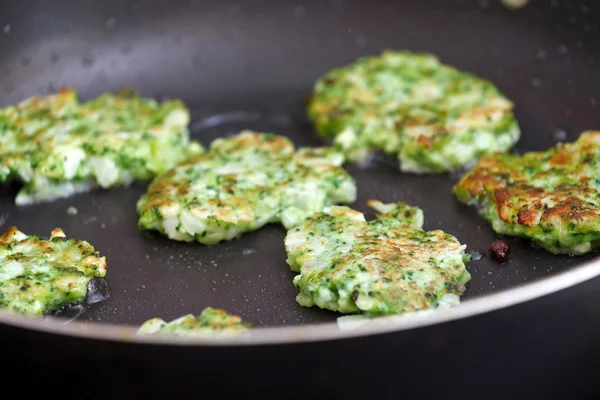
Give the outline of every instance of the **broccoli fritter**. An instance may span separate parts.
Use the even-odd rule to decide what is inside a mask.
[[[29,236],[11,226],[0,238],[0,308],[31,316],[40,317],[60,310],[66,306],[82,302],[94,284],[94,279],[105,277],[107,269],[105,257],[100,255],[89,242],[66,237],[63,231],[58,228],[52,231],[50,239],[46,240],[34,235]]]
[[[243,131],[231,137],[215,139],[210,146],[210,150],[205,154],[190,158],[154,180],[137,204],[140,228],[159,231],[174,240],[213,244],[223,240],[230,240],[245,233],[258,229],[268,223],[280,222],[287,228],[297,225],[314,212],[321,211],[325,206],[338,203],[352,203],[356,197],[356,187],[354,179],[341,167],[344,157],[332,148],[301,148],[296,150],[292,142],[285,137],[272,134]]]
[[[529,239],[544,249],[555,254],[563,253],[577,255],[588,253],[598,248],[600,241],[600,176],[598,172],[600,165],[600,131],[587,131],[582,133],[577,141],[570,143],[560,143],[544,151],[531,152],[520,155],[504,153],[493,154],[482,157],[476,166],[462,177],[453,190],[460,202],[477,207],[483,218],[490,222],[494,231],[501,234]]]
[[[117,94],[104,94],[80,105],[77,92],[72,89],[64,89],[55,94],[43,97],[33,96],[17,104],[0,109],[0,182],[12,178],[25,184],[15,199],[17,205],[25,205],[59,199],[97,187],[106,188],[129,184],[135,180],[147,180],[167,170],[188,156],[202,151],[201,144],[189,141],[187,126],[190,112],[180,100],[173,100],[160,103],[153,99],[142,98],[132,91],[123,90]]]
[[[309,307],[314,306],[344,313],[363,313],[367,315],[393,314],[437,307],[441,303],[457,302],[471,276],[464,264],[470,260],[470,255],[464,251],[466,247],[453,236],[440,230],[426,231],[422,230],[423,214],[419,208],[409,206],[402,202],[387,204],[372,200],[367,204],[380,213],[375,220],[366,221],[363,214],[346,206],[331,206],[307,219],[303,224],[288,231],[285,242],[288,257],[287,262],[293,271],[299,272],[293,282],[300,292],[295,300],[302,306]]]
[[[496,151],[508,150],[520,138],[520,129],[512,112],[514,105],[489,81],[440,62],[438,58],[430,54],[388,50],[376,56],[363,56],[351,64],[333,69],[318,79],[315,84],[307,112],[317,131],[326,139],[332,139],[336,146],[347,154],[350,160],[360,162],[376,149],[398,156],[401,171],[417,173],[436,173],[461,169],[475,162],[481,155]]]

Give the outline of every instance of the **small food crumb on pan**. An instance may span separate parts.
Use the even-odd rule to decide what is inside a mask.
[[[206,307],[198,317],[191,314],[184,315],[170,322],[166,322],[160,318],[153,318],[143,323],[138,330],[137,334],[143,336],[153,335],[211,337],[211,338],[236,336],[248,333],[253,324],[243,321],[240,316],[229,314],[226,310],[210,307]]]
[[[528,4],[529,0],[501,0],[501,3],[506,7],[514,10],[518,10],[522,8]]]
[[[509,243],[503,240],[496,240],[489,246],[489,251],[491,258],[501,263],[507,262],[509,257],[510,247]]]

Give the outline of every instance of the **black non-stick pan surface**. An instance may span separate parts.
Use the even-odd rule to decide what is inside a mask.
[[[542,150],[562,141],[575,140],[583,129],[600,129],[600,8],[595,1],[532,0],[522,10],[510,10],[496,0],[366,1],[189,1],[0,1],[0,105],[11,104],[31,95],[50,93],[67,86],[76,88],[84,100],[127,85],[152,98],[182,98],[192,111],[191,133],[206,146],[214,139],[246,128],[289,136],[298,145],[322,145],[305,116],[304,103],[316,78],[330,69],[387,48],[431,52],[445,62],[493,81],[515,103],[522,136],[514,151]],[[110,298],[87,309],[78,320],[137,325],[154,316],[169,320],[188,313],[197,314],[206,306],[219,307],[240,315],[259,326],[281,326],[334,321],[338,314],[296,305],[293,273],[285,263],[284,228],[274,224],[232,241],[211,246],[170,241],[158,234],[138,230],[135,203],[145,190],[147,181],[128,188],[101,190],[35,206],[18,207],[13,204],[19,185],[3,186],[0,193],[0,230],[14,224],[26,233],[43,235],[60,226],[68,235],[89,241],[107,258]],[[458,204],[450,191],[459,175],[414,175],[401,173],[394,159],[378,156],[367,167],[347,166],[348,171],[357,179],[359,196],[353,207],[366,212],[365,202],[373,197],[386,202],[402,200],[424,209],[426,229],[444,229],[483,257],[467,264],[472,277],[462,301],[466,301],[564,272],[597,256],[556,256],[532,247],[527,240],[504,238],[511,244],[510,261],[503,265],[489,258],[487,250],[494,239],[501,238],[470,208]],[[76,216],[66,213],[70,206],[77,208]]]

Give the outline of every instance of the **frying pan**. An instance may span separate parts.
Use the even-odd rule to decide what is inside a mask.
[[[135,204],[148,182],[106,191],[100,190],[36,206],[18,207],[13,204],[18,185],[2,187],[0,195],[0,229],[16,224],[25,233],[44,235],[58,225],[70,236],[88,240],[107,258],[111,296],[76,316],[36,321],[0,312],[1,359],[15,377],[25,375],[40,383],[27,388],[28,393],[61,384],[61,393],[79,393],[92,398],[110,396],[136,398],[215,395],[219,398],[275,394],[279,398],[398,398],[402,396],[460,398],[582,398],[597,394],[600,318],[600,267],[595,254],[577,257],[555,256],[534,248],[525,240],[510,238],[510,260],[503,265],[491,260],[486,249],[498,237],[473,209],[458,204],[450,190],[459,177],[452,174],[420,176],[400,173],[395,160],[378,155],[368,167],[346,166],[358,183],[357,209],[366,212],[365,200],[406,201],[424,209],[426,229],[443,229],[484,256],[467,265],[472,277],[459,307],[418,318],[391,317],[355,330],[339,330],[334,312],[298,307],[283,244],[285,229],[273,224],[234,241],[209,246],[169,241],[164,236],[138,230]],[[431,52],[450,64],[492,80],[514,103],[523,136],[513,151],[543,150],[561,140],[572,141],[585,129],[600,129],[600,8],[595,1],[532,0],[522,9],[512,10],[493,0],[367,1],[134,1],[0,1],[0,105],[11,104],[31,95],[50,93],[67,86],[76,88],[83,100],[130,85],[148,98],[182,98],[192,111],[191,133],[204,144],[246,128],[286,135],[299,145],[322,145],[305,115],[304,102],[316,78],[332,68],[387,48]],[[135,338],[135,327],[152,317],[170,320],[188,313],[197,314],[206,306],[224,308],[257,325],[252,337],[215,343],[203,339]],[[66,212],[71,205],[79,211],[75,216]]]

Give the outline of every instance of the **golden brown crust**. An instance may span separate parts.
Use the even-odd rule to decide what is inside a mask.
[[[467,173],[455,186],[454,191],[460,200],[466,203],[479,203],[483,214],[490,222],[499,221],[494,227],[502,233],[516,234],[545,242],[547,247],[559,252],[559,247],[571,245],[576,246],[591,238],[600,237],[600,194],[598,190],[600,185],[599,175],[600,161],[600,131],[585,131],[574,143],[560,143],[547,151],[531,152],[521,156],[508,154],[493,154],[482,157],[476,167]]]
[[[14,235],[20,232],[16,226],[10,226],[5,233],[1,236],[0,237],[0,241],[2,244],[6,244],[14,241]]]

